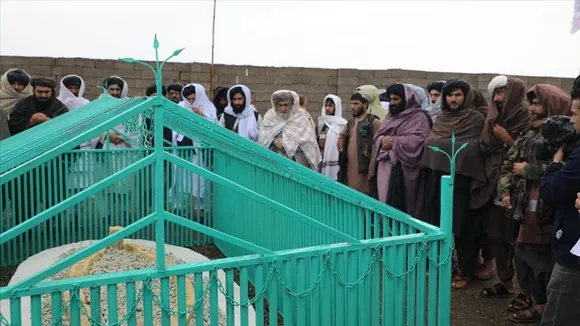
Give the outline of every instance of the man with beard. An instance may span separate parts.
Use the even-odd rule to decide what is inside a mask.
[[[30,84],[30,77],[24,70],[13,68],[7,71],[0,79],[0,109],[6,112],[7,115],[10,115],[16,103],[29,96],[33,95],[32,87]]]
[[[60,101],[55,96],[55,81],[48,79],[40,78],[31,80],[34,94],[23,99],[14,105],[14,109],[10,114],[9,119],[9,126],[12,136],[49,120],[64,113],[68,112],[68,108]]]
[[[309,120],[306,112],[299,108],[299,97],[296,92],[287,90],[280,90],[273,93],[271,98],[272,108],[268,110],[260,126],[258,142],[260,145],[288,158],[306,167],[317,170],[321,160],[320,151],[316,139],[316,135]]]
[[[325,98],[321,114],[318,120],[318,141],[322,156],[322,163],[320,171],[322,174],[336,181],[338,177],[339,167],[338,162],[339,154],[337,146],[338,137],[348,122],[342,117],[342,108],[341,99],[337,96],[333,94],[329,94]]]
[[[426,109],[430,116],[433,122],[436,120],[437,116],[441,110],[441,97],[440,97],[442,89],[447,81],[441,80],[439,81],[434,81],[430,82],[427,86],[427,90],[429,94],[429,102],[430,104],[428,108]],[[475,89],[472,90],[475,91]]]
[[[58,99],[67,106],[68,110],[72,110],[87,104],[90,102],[83,97],[85,89],[85,85],[84,81],[80,76],[76,75],[69,75],[61,79]]]
[[[20,208],[23,215],[20,219],[21,223],[36,214],[35,203],[43,202],[45,208],[50,207],[65,199],[57,190],[66,185],[66,173],[62,173],[69,169],[63,162],[68,161],[63,157],[60,166],[55,167],[50,164],[47,166],[35,168],[33,174],[27,179],[33,183],[31,188],[29,184],[24,184],[24,179],[17,183],[15,191],[12,195],[13,207],[18,210]],[[49,79],[40,78],[31,80],[34,95],[29,96],[16,103],[13,110],[10,115],[9,126],[11,134],[15,135],[28,129],[33,128],[43,123],[68,112],[68,108],[55,97],[55,92],[56,82]],[[42,175],[46,176],[51,175],[53,177],[48,179],[39,177]],[[32,189],[41,188],[39,194]],[[57,226],[60,224],[55,222],[52,225]],[[53,165],[56,161],[50,161]],[[25,201],[21,204],[19,201]],[[28,207],[20,207],[24,205]],[[40,195],[40,198],[35,196]]]
[[[115,98],[122,99],[127,98],[128,92],[128,87],[126,82],[121,78],[117,76],[112,76],[104,80],[103,85],[104,89],[108,95]],[[125,139],[113,131],[109,131],[109,140],[112,145],[119,146],[119,148],[128,148],[121,143],[125,143]],[[107,134],[103,134],[96,148],[102,148],[106,142],[105,135]],[[120,125],[115,128],[124,133],[124,129],[122,125]],[[104,92],[101,96],[105,96]]]
[[[420,215],[422,206],[422,187],[420,183],[420,167],[423,150],[423,144],[430,131],[431,123],[427,113],[421,107],[420,97],[411,85],[397,83],[388,87],[386,91],[389,97],[390,106],[389,113],[381,125],[374,139],[377,165],[377,194],[380,201],[409,214],[416,218]]]
[[[218,123],[223,127],[240,135],[241,136],[254,142],[258,142],[259,126],[262,121],[262,117],[251,105],[251,93],[248,87],[244,85],[236,85],[228,90],[227,95],[228,104],[225,109]]]
[[[540,132],[540,128],[545,119],[554,115],[568,115],[571,102],[570,96],[556,86],[544,84],[539,84],[532,87],[527,93],[532,121],[527,129],[522,132],[507,153],[507,160],[503,163],[497,187],[497,197],[502,202],[505,209],[513,211],[513,218],[519,225],[515,249],[515,267],[519,285],[522,292],[512,305],[511,310],[517,312],[509,318],[512,322],[517,323],[540,322],[547,299],[546,290],[553,266],[551,238],[554,208],[539,198],[540,184],[540,178],[550,161],[540,161],[536,159],[534,143],[543,138]],[[531,300],[527,299],[533,295],[534,306],[528,307]],[[523,305],[512,307],[517,303],[523,303]],[[533,293],[524,293],[531,289]]]
[[[492,103],[487,116],[480,142],[485,161],[485,169],[487,181],[475,185],[477,203],[474,203],[475,214],[480,218],[483,228],[483,237],[487,239],[492,254],[496,260],[496,273],[500,281],[491,288],[486,288],[481,291],[481,296],[488,298],[499,298],[510,297],[514,295],[513,278],[514,274],[513,257],[515,225],[512,219],[506,219],[506,209],[497,198],[496,189],[502,164],[507,158],[507,150],[514,144],[515,140],[523,130],[529,127],[530,115],[525,99],[526,94],[523,81],[519,78],[503,76],[497,76],[489,83],[488,90],[492,97]],[[521,301],[521,306],[529,303],[522,302]]]
[[[337,146],[339,153],[339,172],[338,181],[356,190],[372,197],[376,197],[374,184],[375,170],[375,158],[373,148],[373,140],[381,124],[380,119],[371,112],[385,112],[380,105],[378,97],[378,90],[373,86],[375,88],[361,86],[351,97],[351,107],[353,118],[349,120],[346,126],[338,137]],[[375,111],[370,109],[370,103],[375,101]],[[372,98],[369,93],[374,94]]]
[[[447,153],[452,153],[452,136],[456,139],[455,149],[467,145],[456,158],[453,197],[453,232],[457,250],[459,267],[455,272],[455,276],[452,283],[454,289],[466,289],[474,274],[476,265],[475,257],[477,224],[470,211],[477,199],[472,189],[475,182],[482,182],[486,180],[481,149],[479,143],[485,117],[473,107],[473,89],[465,80],[457,79],[448,81],[442,89],[441,102],[441,110],[425,142],[421,165],[424,169],[425,195],[422,220],[434,225],[440,225],[440,193],[441,177],[450,173],[450,163],[445,155],[431,150],[429,146],[434,146]]]
[[[173,102],[177,104],[178,103],[182,100],[181,96],[181,92],[183,88],[183,85],[176,83],[172,84],[167,85],[167,98]]]

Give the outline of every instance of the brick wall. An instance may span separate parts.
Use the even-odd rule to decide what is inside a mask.
[[[328,93],[338,94],[346,103],[353,90],[359,85],[372,84],[382,89],[395,82],[410,83],[425,87],[429,81],[461,77],[486,93],[487,84],[496,75],[492,74],[476,74],[416,71],[396,69],[381,70],[333,69],[221,65],[214,65],[214,86],[231,86],[237,83],[245,84],[251,89],[255,106],[263,113],[270,107],[270,97],[273,92],[280,89],[290,89],[306,95],[309,102],[307,106],[312,115],[316,117],[320,114],[321,102]],[[115,74],[125,79],[129,86],[129,96],[144,95],[145,88],[154,83],[152,72],[141,65],[125,63],[115,60],[104,60],[77,58],[57,58],[0,56],[0,72],[4,73],[7,69],[15,67],[24,69],[33,76],[54,78],[58,81],[67,74],[79,74],[86,82],[86,97],[91,100],[99,96],[102,90],[96,86],[101,85],[104,78]],[[210,65],[202,63],[170,63],[165,64],[163,75],[164,83],[177,82],[184,83],[197,82],[205,86],[209,97]],[[539,83],[549,83],[569,91],[574,79],[563,78],[518,76],[529,86]]]

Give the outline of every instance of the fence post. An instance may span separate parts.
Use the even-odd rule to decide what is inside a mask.
[[[442,176],[440,190],[440,229],[445,235],[445,241],[439,247],[439,273],[439,277],[438,310],[438,324],[443,326],[450,325],[451,305],[451,274],[453,241],[453,197],[455,173],[455,166],[456,158],[460,151],[467,147],[468,142],[463,143],[456,151],[455,148],[456,137],[452,132],[451,143],[451,153],[449,154],[437,147],[429,146],[431,150],[444,154],[448,159],[450,163],[450,174]]]
[[[440,215],[440,230],[445,233],[445,241],[439,246],[439,260],[445,261],[440,267],[439,280],[438,326],[450,325],[450,318],[451,310],[450,306],[451,300],[451,280],[452,258],[448,255],[452,255],[453,233],[452,234],[453,216],[453,180],[452,176],[446,175],[441,178],[440,194],[441,192]]]

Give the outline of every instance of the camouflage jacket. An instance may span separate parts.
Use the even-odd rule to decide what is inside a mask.
[[[513,145],[508,151],[502,166],[497,186],[497,197],[500,202],[504,196],[511,196],[519,180],[523,178],[527,181],[528,186],[534,185],[539,183],[544,170],[550,162],[548,161],[540,162],[535,159],[534,141],[542,139],[539,129],[529,128],[521,133]],[[523,173],[523,177],[513,175],[513,167],[514,163],[522,163],[523,161],[528,163],[524,168]]]

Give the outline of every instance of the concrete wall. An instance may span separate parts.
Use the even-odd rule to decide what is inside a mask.
[[[308,99],[307,107],[315,118],[319,115],[324,97],[330,93],[337,94],[347,103],[351,94],[358,85],[373,84],[382,89],[395,82],[411,83],[425,87],[429,81],[461,77],[483,91],[495,74],[475,74],[417,71],[396,69],[382,70],[334,69],[303,68],[295,67],[271,67],[224,65],[215,65],[214,86],[231,86],[237,83],[245,84],[251,89],[255,106],[263,113],[270,107],[270,97],[273,92],[280,89],[290,89],[306,95]],[[102,84],[103,79],[113,74],[121,76],[128,82],[130,96],[144,95],[145,88],[154,83],[152,72],[141,65],[124,63],[116,60],[102,60],[78,58],[59,58],[0,56],[0,73],[12,67],[22,68],[33,76],[54,78],[58,81],[67,74],[76,74],[82,76],[86,83],[86,98],[93,100],[103,91],[96,86]],[[164,68],[163,78],[165,83],[176,82],[184,83],[197,82],[205,86],[209,97],[210,65],[202,63],[167,63]],[[560,78],[520,76],[528,87],[538,83],[549,83],[569,91],[574,79]],[[350,116],[345,106],[345,117]]]

